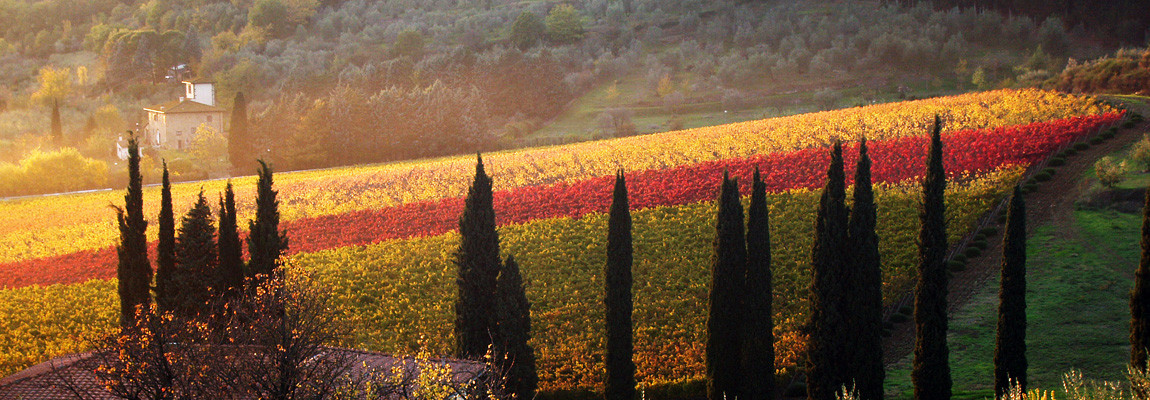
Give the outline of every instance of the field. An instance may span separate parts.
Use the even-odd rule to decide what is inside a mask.
[[[762,168],[769,186],[776,286],[777,360],[782,368],[792,368],[804,344],[796,329],[805,319],[806,267],[815,205],[828,158],[826,146],[835,140],[846,140],[846,161],[853,166],[858,139],[866,135],[874,162],[884,274],[884,298],[894,300],[913,282],[919,177],[923,169],[928,129],[936,113],[944,118],[944,160],[953,182],[948,188],[949,235],[957,240],[1020,179],[1025,168],[1060,148],[1121,120],[1122,113],[1087,98],[1030,90],[988,92],[803,115],[596,142],[483,155],[494,178],[503,255],[514,254],[523,269],[532,306],[534,336],[543,390],[596,390],[602,379],[601,270],[605,260],[606,212],[610,199],[610,175],[619,167],[627,172],[635,225],[636,355],[641,385],[648,386],[698,380],[702,375],[705,313],[718,177],[727,169],[746,187],[754,167]],[[473,156],[277,175],[285,228],[291,238],[291,263],[329,287],[340,312],[356,328],[352,342],[359,347],[390,352],[410,352],[423,335],[435,352],[445,352],[451,339],[454,268],[450,260],[459,237],[454,230],[474,164]],[[5,374],[55,355],[83,348],[82,337],[111,329],[115,317],[114,244],[116,235],[107,203],[119,201],[120,192],[1,202],[0,247],[0,345],[0,372]],[[223,181],[176,185],[177,210],[186,209],[202,186],[209,194],[222,188]],[[254,178],[236,179],[241,221],[251,213]],[[146,216],[158,210],[158,189],[145,190]]]

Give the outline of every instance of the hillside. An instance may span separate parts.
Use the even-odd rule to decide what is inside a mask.
[[[636,260],[636,357],[641,385],[651,390],[695,390],[702,373],[702,343],[715,198],[719,175],[726,169],[745,187],[754,168],[762,168],[769,184],[775,256],[778,365],[791,375],[804,341],[796,328],[805,321],[806,260],[810,247],[810,220],[828,157],[825,147],[834,140],[846,140],[848,166],[857,156],[856,140],[866,135],[874,159],[886,303],[893,304],[913,281],[915,210],[929,124],[936,114],[944,116],[945,163],[953,183],[948,187],[950,240],[957,241],[1019,180],[1027,166],[1124,118],[1121,111],[1090,98],[1031,90],[1003,90],[747,122],[715,127],[489,154],[483,157],[496,182],[496,204],[503,255],[515,255],[527,280],[543,389],[550,392],[596,390],[599,386],[602,316],[597,312],[611,176],[618,167],[627,171],[635,226]],[[277,175],[285,227],[291,239],[291,265],[327,286],[344,316],[355,326],[355,346],[384,351],[411,351],[423,336],[433,352],[445,352],[450,341],[454,272],[450,259],[458,240],[455,228],[474,160],[467,156]],[[105,207],[119,192],[26,199],[0,203],[5,215],[37,217],[0,223],[0,241],[6,257],[0,265],[0,315],[8,316],[0,327],[0,366],[12,370],[85,345],[75,339],[109,329],[114,318],[111,244],[116,234]],[[176,210],[186,209],[202,184],[211,194],[223,181],[176,185]],[[155,215],[157,194],[154,188],[145,192],[145,215]],[[252,181],[236,180],[239,199],[251,199]],[[240,203],[240,220],[248,217],[252,205]],[[23,313],[32,304],[39,313]]]

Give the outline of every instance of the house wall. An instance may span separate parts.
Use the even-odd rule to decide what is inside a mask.
[[[154,141],[155,145],[162,148],[177,149],[187,149],[194,138],[196,130],[200,125],[205,124],[219,132],[224,132],[224,112],[213,112],[211,113],[178,113],[172,114],[150,113],[148,125],[146,129],[149,135],[149,139]]]

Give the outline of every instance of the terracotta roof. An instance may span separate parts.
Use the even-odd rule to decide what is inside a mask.
[[[101,400],[117,398],[100,383],[93,371],[98,367],[101,357],[93,357],[98,351],[61,356],[0,379],[0,399],[51,400],[76,398],[75,390],[82,392],[85,399]],[[369,371],[389,373],[397,366],[403,365],[408,374],[418,373],[411,357],[397,357],[381,353],[328,346],[327,351],[340,354],[349,358],[351,367],[350,374],[359,375]],[[429,360],[432,364],[450,364],[454,373],[452,380],[458,383],[464,383],[482,373],[485,367],[481,362],[442,358]]]
[[[145,110],[169,114],[176,113],[196,113],[219,112],[227,112],[224,109],[185,99],[186,100],[177,100],[149,107],[145,107]]]
[[[206,83],[214,83],[213,79],[207,78],[193,78],[195,79],[191,79],[183,81],[182,82],[195,84]]]

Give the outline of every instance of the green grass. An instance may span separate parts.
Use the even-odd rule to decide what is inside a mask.
[[[1129,354],[1127,297],[1132,284],[1132,273],[1138,262],[1140,216],[1109,211],[1075,211],[1074,218],[1080,235],[1067,238],[1052,225],[1041,226],[1028,241],[1027,302],[1028,306],[1027,351],[1030,387],[1061,391],[1061,375],[1071,369],[1078,369],[1089,379],[1122,380]],[[996,326],[998,279],[994,277],[959,311],[951,316],[949,341],[955,399],[993,398],[993,356]],[[912,358],[908,357],[888,371],[887,398],[898,399],[911,397],[910,367]]]

